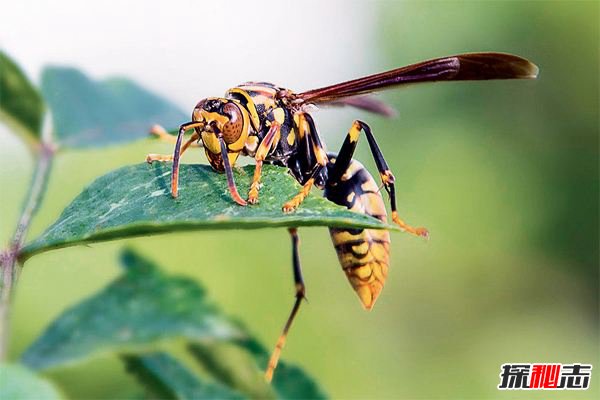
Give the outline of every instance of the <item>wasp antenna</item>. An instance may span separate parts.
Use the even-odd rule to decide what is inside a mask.
[[[179,166],[180,156],[182,151],[181,148],[181,144],[184,133],[189,129],[200,127],[204,127],[204,122],[190,122],[180,126],[180,127],[176,142],[173,157],[173,162],[171,180],[171,191],[172,197],[177,198],[178,194],[178,186]]]

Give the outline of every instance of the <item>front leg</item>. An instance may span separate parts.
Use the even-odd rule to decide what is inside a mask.
[[[236,184],[234,179],[232,166],[231,166],[228,155],[229,155],[226,143],[221,132],[217,136],[217,137],[221,150],[221,158],[223,162],[223,166],[226,177],[229,190],[233,200],[238,204],[242,206],[246,206],[247,202],[239,195]]]
[[[255,154],[256,165],[252,183],[249,190],[247,203],[254,204],[258,203],[258,196],[263,162],[271,150],[275,142],[275,138],[279,136],[280,130],[280,123],[273,121],[269,130],[260,144]]]
[[[173,154],[168,155],[158,154],[151,153],[146,156],[146,162],[150,163],[157,162],[164,162],[173,161]],[[200,137],[195,131],[194,133],[184,144],[181,149],[181,155],[191,146],[193,147]],[[165,133],[169,138],[173,137],[167,133]],[[162,138],[161,138],[161,140],[167,140]]]
[[[156,124],[151,127],[149,133],[154,136],[161,141],[169,143],[175,145],[177,138],[177,136],[170,134],[162,125]],[[189,145],[191,147],[203,147],[202,142],[196,142]],[[196,139],[199,137],[197,135]]]

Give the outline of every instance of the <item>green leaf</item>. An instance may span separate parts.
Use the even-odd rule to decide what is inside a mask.
[[[195,375],[176,359],[165,353],[153,353],[141,355],[128,355],[123,357],[128,371],[136,376],[141,383],[153,394],[153,398],[170,399],[243,399],[242,395],[218,384],[204,382],[201,378]]]
[[[314,379],[307,374],[303,369],[287,362],[280,360],[274,373],[272,383],[279,399],[297,399],[301,398],[320,399],[327,399],[327,395]],[[235,341],[239,346],[249,352],[254,358],[258,367],[262,372],[266,369],[270,355],[269,351],[255,339],[248,334],[245,338]],[[242,330],[244,328],[238,324]]]
[[[178,199],[172,199],[170,192],[170,165],[156,165],[140,164],[121,168],[99,178],[83,191],[64,211],[57,221],[22,251],[23,260],[36,253],[55,248],[128,237],[178,231],[210,229],[252,229],[268,227],[323,226],[396,229],[372,217],[350,211],[312,193],[295,212],[286,214],[281,211],[281,206],[298,192],[299,186],[283,167],[265,166],[263,170],[263,184],[258,205],[242,207],[232,201],[228,191],[225,176],[204,165],[182,165],[180,172],[180,191]],[[247,193],[253,173],[254,166],[246,166],[241,173],[236,173],[236,182],[241,193]]]
[[[190,118],[176,106],[127,79],[113,78],[102,81],[94,81],[76,69],[52,67],[43,70],[41,90],[52,112],[56,139],[61,145],[71,147],[94,147],[125,142],[147,137],[151,126],[158,123],[167,126],[178,126]]]
[[[267,349],[255,339],[238,323],[239,328],[246,332],[246,338],[232,341],[237,349],[226,343],[219,343],[215,345],[206,345],[202,343],[189,344],[189,349],[192,355],[218,380],[228,386],[233,387],[253,398],[299,399],[299,398],[326,399],[327,395],[314,379],[301,368],[280,360],[274,374],[271,387],[266,386],[264,374],[270,355]]]
[[[18,364],[0,364],[0,398],[7,400],[29,400],[33,399],[40,400],[50,400],[59,399],[62,397],[54,386],[47,380],[41,377],[34,372],[22,365]]]
[[[29,367],[39,369],[68,365],[98,353],[120,353],[130,372],[134,373],[158,398],[241,398],[240,392],[252,398],[277,398],[281,399],[304,398],[327,398],[316,382],[299,368],[280,361],[271,388],[265,381],[263,375],[269,354],[247,331],[239,322],[223,314],[215,307],[207,303],[205,291],[194,281],[165,275],[156,266],[130,250],[125,250],[122,257],[125,273],[97,294],[64,312],[23,355],[22,360]],[[175,339],[183,339],[191,352],[203,365],[204,369],[225,386],[205,382],[177,360],[165,353],[148,353],[149,345]]]
[[[272,387],[266,381],[264,377],[264,370],[260,369],[251,354],[237,346],[230,343],[218,343],[207,345],[196,343],[191,343],[188,347],[190,352],[215,379],[227,386],[235,389],[251,398],[271,399],[278,398]]]
[[[41,369],[74,363],[97,353],[118,352],[131,352],[162,340],[180,338],[192,340],[223,340],[243,337],[242,332],[233,324],[224,319],[217,307],[207,302],[205,291],[194,281],[186,278],[169,276],[160,271],[157,266],[127,249],[122,257],[126,272],[98,293],[62,313],[27,350],[22,357],[24,363],[33,369]]]
[[[39,142],[45,109],[44,103],[40,94],[32,84],[14,61],[9,58],[6,54],[0,51],[0,118],[10,123],[16,123],[20,129],[16,129],[16,131],[25,134],[25,138],[29,144]]]

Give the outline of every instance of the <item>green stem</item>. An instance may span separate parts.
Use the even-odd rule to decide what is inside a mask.
[[[19,257],[27,232],[44,196],[56,148],[50,138],[45,138],[40,147],[35,170],[29,189],[23,209],[9,247],[0,254],[0,266],[2,267],[0,293],[0,361],[5,361],[7,357],[10,326],[10,308],[16,282],[20,268]]]

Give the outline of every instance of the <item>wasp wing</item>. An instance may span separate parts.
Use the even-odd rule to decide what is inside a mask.
[[[472,53],[434,59],[385,72],[297,94],[295,100],[306,103],[326,103],[333,102],[346,98],[407,84],[423,82],[476,80],[507,79],[532,79],[537,77],[538,67],[526,59],[512,54],[487,52],[489,53]]]
[[[392,107],[379,99],[366,95],[356,96],[343,98],[327,103],[327,106],[348,106],[356,108],[376,114],[391,118],[397,115],[396,110]]]

